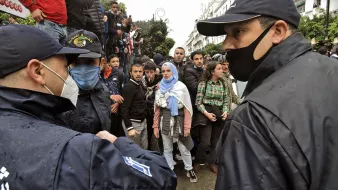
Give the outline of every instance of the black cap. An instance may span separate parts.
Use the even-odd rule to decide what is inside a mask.
[[[99,58],[104,56],[103,48],[102,47],[101,43],[98,38],[97,35],[89,31],[83,30],[78,30],[68,35],[66,39],[66,47],[79,48],[83,49],[88,50],[91,52],[89,53],[80,55],[79,57],[84,58]]]
[[[206,20],[200,21],[197,24],[197,29],[200,34],[207,36],[217,36],[226,34],[224,30],[224,24],[235,23],[245,21],[261,16],[268,16],[283,20],[296,27],[297,28],[299,24],[300,19],[300,15],[298,12],[293,0],[234,0],[228,11],[224,15]]]
[[[46,33],[36,28],[29,26],[17,24],[13,25],[0,26],[0,78],[3,78],[7,75],[17,71],[26,67],[29,61],[33,59],[42,60],[46,59],[54,55],[65,55],[69,59],[74,59],[80,54],[84,53],[88,53],[88,51],[79,49],[69,48],[64,47]]]

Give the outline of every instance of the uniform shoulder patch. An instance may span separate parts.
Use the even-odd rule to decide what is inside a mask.
[[[152,177],[152,175],[150,171],[150,166],[147,166],[138,162],[134,160],[130,157],[123,157],[124,160],[126,164],[137,170],[142,173],[143,173],[148,176],[151,177]]]

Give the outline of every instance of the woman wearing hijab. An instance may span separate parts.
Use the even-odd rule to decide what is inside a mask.
[[[215,148],[221,133],[226,119],[229,112],[228,99],[228,93],[227,86],[223,78],[223,74],[222,65],[216,62],[211,62],[203,73],[202,78],[198,86],[196,100],[196,105],[198,110],[200,111],[199,116],[201,116],[203,120],[204,125],[199,126],[200,128],[200,143],[198,146],[196,158],[198,163],[201,165],[205,165],[207,156],[205,151],[211,143],[210,150],[209,161],[211,170],[217,174],[218,172],[216,164],[216,153]]]
[[[162,65],[163,78],[160,83],[160,89],[156,91],[155,100],[155,111],[153,129],[154,127],[154,134],[157,139],[161,133],[162,138],[165,158],[169,166],[172,170],[174,169],[173,150],[173,143],[177,142],[185,166],[185,170],[187,170],[187,175],[190,179],[191,182],[197,182],[197,177],[192,166],[192,160],[190,151],[194,145],[190,135],[191,119],[193,114],[190,96],[187,87],[182,82],[178,81],[178,72],[175,66],[171,62],[167,62]]]

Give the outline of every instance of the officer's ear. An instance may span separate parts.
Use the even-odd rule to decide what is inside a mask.
[[[272,43],[275,44],[279,44],[290,35],[289,32],[289,28],[288,24],[284,21],[282,20],[277,20],[272,28],[273,32],[272,37]]]
[[[33,59],[29,61],[26,68],[27,76],[31,78],[31,79],[37,83],[42,84],[40,85],[45,85],[45,83],[46,83],[44,78],[45,74],[45,71],[41,68],[43,68],[42,62],[36,59]]]

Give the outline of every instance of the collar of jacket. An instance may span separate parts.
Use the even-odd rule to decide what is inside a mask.
[[[155,77],[155,78],[151,83],[148,79],[147,76],[144,77],[145,87],[152,87],[157,85],[162,79],[162,78],[161,76],[156,74]]]
[[[194,64],[194,69],[195,69],[199,71],[204,71],[204,66],[200,67],[198,67],[195,65]]]
[[[11,88],[0,86],[0,112],[6,111],[11,112],[17,112],[37,118],[46,121],[54,123],[57,119],[57,115],[67,111],[75,109],[75,106],[68,99],[48,94],[22,89]]]
[[[89,90],[84,90],[80,88],[79,89],[79,95],[83,95],[93,93],[100,90],[103,90],[104,88],[102,83],[100,79],[93,89]]]
[[[312,49],[310,44],[306,38],[300,33],[295,33],[287,38],[284,42],[274,47],[266,58],[256,70],[252,74],[249,79],[246,87],[243,94],[243,98],[249,94],[262,83],[265,79],[278,70],[296,58],[309,51]]]
[[[178,62],[174,62],[174,64],[176,67],[180,67],[183,66],[183,62],[177,63]]]
[[[131,82],[139,86],[140,85],[139,82],[136,81],[132,79],[130,79]]]
[[[110,74],[106,79],[104,77],[104,72],[101,72],[101,76],[100,74],[101,78],[106,80],[111,78],[112,77],[116,76],[118,74],[119,70],[119,69],[114,67],[113,69],[112,67],[112,70]]]

